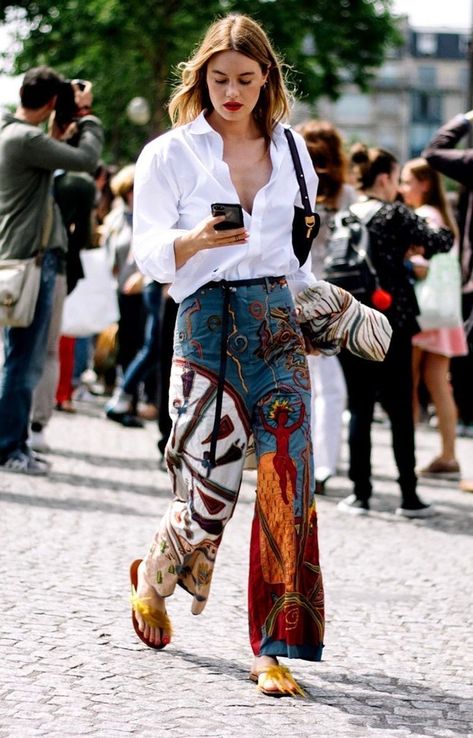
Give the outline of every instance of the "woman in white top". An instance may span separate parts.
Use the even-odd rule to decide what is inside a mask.
[[[254,435],[258,468],[257,497],[250,552],[249,603],[250,642],[254,655],[250,676],[267,695],[295,694],[301,691],[287,669],[278,664],[277,656],[320,660],[323,643],[323,592],[318,557],[313,467],[310,437],[310,383],[303,340],[296,319],[292,294],[315,283],[309,261],[301,268],[290,243],[295,206],[301,204],[298,182],[282,123],[290,109],[279,63],[262,28],[246,16],[232,15],[213,23],[196,54],[182,66],[182,82],[169,103],[175,127],[146,146],[138,161],[135,182],[134,250],[140,269],[161,283],[171,283],[170,294],[180,304],[177,318],[169,403],[174,424],[165,454],[174,497],[145,559],[132,564],[133,620],[137,635],[152,648],[162,648],[171,640],[171,627],[163,603],[178,583],[193,595],[192,612],[198,615],[206,604],[218,546],[237,499],[249,436]],[[212,203],[240,204],[243,209],[244,226],[221,231],[217,227],[225,218],[211,216]],[[317,180],[302,138],[294,134],[311,201],[315,202]]]

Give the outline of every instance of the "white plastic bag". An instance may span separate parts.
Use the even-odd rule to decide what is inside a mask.
[[[416,296],[420,311],[420,315],[416,319],[423,330],[457,327],[462,324],[461,301],[461,274],[458,259],[454,251],[446,253],[436,254],[430,259],[428,273],[426,278],[417,282],[415,286]]]
[[[119,312],[116,281],[112,274],[112,269],[108,249],[103,247],[82,251],[80,255],[85,277],[79,280],[73,291],[67,296],[64,306],[62,326],[62,335],[79,337],[97,334],[119,319]]]

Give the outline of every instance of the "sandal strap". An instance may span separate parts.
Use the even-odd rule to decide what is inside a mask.
[[[279,692],[283,694],[306,696],[304,691],[296,681],[288,667],[278,664],[270,667],[258,673],[258,687],[261,689],[265,689],[264,684],[267,681],[271,681],[276,685],[276,689],[267,689],[266,692]]]
[[[166,612],[154,609],[152,609],[148,603],[149,598],[139,598],[136,591],[135,587],[132,586],[131,597],[131,603],[134,611],[140,614],[146,624],[150,627],[162,629],[172,635],[172,627],[171,622]]]

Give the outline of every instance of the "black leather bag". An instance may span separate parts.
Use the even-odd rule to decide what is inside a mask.
[[[312,210],[302,167],[296,144],[291,130],[287,128],[284,131],[287,138],[291,154],[299,185],[303,207],[294,207],[294,215],[292,229],[292,243],[294,252],[301,266],[306,262],[311,250],[312,243],[318,232],[320,227],[320,216]]]

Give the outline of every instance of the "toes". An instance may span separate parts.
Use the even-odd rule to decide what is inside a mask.
[[[140,631],[144,632],[144,631],[146,627],[145,623],[139,611],[135,610],[134,609],[134,614]]]

